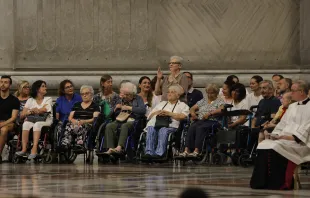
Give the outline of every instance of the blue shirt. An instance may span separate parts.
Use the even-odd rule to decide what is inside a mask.
[[[67,119],[68,119],[68,117],[74,104],[77,102],[82,102],[82,99],[80,95],[75,93],[70,101],[67,100],[65,96],[60,96],[56,101],[57,106],[56,107],[56,113],[59,113],[59,120],[63,122]]]

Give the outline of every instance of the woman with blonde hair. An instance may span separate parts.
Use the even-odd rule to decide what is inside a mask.
[[[13,94],[19,99],[20,103],[19,115],[17,121],[18,123],[24,119],[25,117],[26,116],[22,113],[25,105],[27,101],[30,97],[30,85],[28,81],[22,80],[17,86],[17,91]]]

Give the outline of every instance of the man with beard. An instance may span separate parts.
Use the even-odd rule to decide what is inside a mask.
[[[279,94],[278,99],[280,99],[281,100],[284,94],[285,93],[290,92],[290,89],[292,85],[292,80],[289,78],[282,78],[282,79],[278,81],[278,90]]]
[[[20,105],[20,103],[18,99],[9,93],[10,88],[12,84],[12,80],[10,76],[2,76],[0,82],[1,95],[0,98],[0,132],[1,130],[0,137],[0,163],[2,163],[2,158],[1,154],[5,145],[7,139],[8,133],[13,131],[14,127],[14,123],[17,118]]]

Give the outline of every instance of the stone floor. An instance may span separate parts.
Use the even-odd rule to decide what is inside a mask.
[[[0,197],[102,197],[116,197],[120,198],[125,197],[146,197],[150,198],[167,197],[177,197],[182,190],[189,186],[194,186],[202,188],[208,192],[211,197],[287,197],[310,197],[310,175],[301,174],[303,190],[295,191],[278,191],[252,190],[248,187],[252,169],[229,166],[223,167],[212,167],[205,165],[194,165],[180,166],[172,164],[135,165],[129,164],[111,165],[84,165],[82,161],[78,160],[75,164],[65,165],[51,164],[53,165],[26,163],[28,164],[0,164]]]

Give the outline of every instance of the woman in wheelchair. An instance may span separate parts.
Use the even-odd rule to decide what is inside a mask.
[[[130,82],[126,82],[121,85],[120,91],[120,95],[121,99],[115,107],[114,111],[117,116],[115,121],[107,124],[105,131],[104,148],[108,149],[108,151],[104,153],[108,155],[113,154],[124,154],[123,150],[125,147],[125,143],[127,139],[129,131],[133,128],[134,121],[142,118],[145,116],[146,110],[143,100],[137,93],[137,88],[134,84]],[[120,132],[117,145],[115,148],[115,142],[117,135],[117,130],[120,126]]]
[[[233,107],[229,110],[233,111],[236,110],[248,109],[248,107],[245,97],[246,99],[246,89],[244,85],[240,83],[237,83],[233,85],[231,89],[231,95],[233,100],[232,103]],[[241,115],[239,116],[234,116],[230,118],[230,122],[228,124],[228,128],[234,128],[238,126],[243,125],[246,121],[246,115]]]
[[[189,113],[189,107],[183,102],[179,101],[180,96],[184,93],[183,88],[179,85],[171,85],[168,89],[167,97],[168,101],[163,101],[156,106],[150,113],[148,119],[149,121],[146,128],[147,132],[146,141],[146,145],[145,154],[144,158],[159,158],[163,156],[166,151],[167,143],[169,134],[176,131],[180,124],[180,121],[185,119]],[[162,118],[169,119],[165,122],[161,122]]]
[[[189,156],[192,157],[196,157],[199,155],[200,149],[202,149],[203,142],[207,134],[212,128],[214,126],[218,124],[218,119],[216,116],[221,114],[221,111],[225,103],[221,97],[218,97],[219,91],[219,87],[215,84],[209,84],[206,88],[207,97],[201,100],[190,109],[191,120],[194,121],[189,128],[187,133],[185,147],[185,151],[179,155],[181,157],[185,157]]]
[[[22,151],[16,152],[16,155],[21,156],[26,156],[29,134],[30,129],[33,128],[33,146],[31,152],[27,159],[32,159],[36,158],[37,154],[38,145],[41,134],[41,130],[43,126],[50,126],[53,120],[52,115],[52,97],[44,97],[47,92],[46,82],[41,80],[37,80],[39,81],[34,82],[31,89],[31,98],[28,99],[23,110],[22,114],[26,116],[26,118],[23,124],[22,139]]]
[[[282,104],[279,108],[278,112],[276,114],[273,119],[269,122],[268,121],[262,125],[263,129],[262,130],[259,134],[259,138],[258,141],[259,143],[263,141],[265,139],[270,139],[270,134],[276,126],[280,121],[286,112],[290,104],[291,104],[296,101],[293,101],[292,98],[292,92],[288,92],[284,94],[281,100]]]
[[[61,144],[64,149],[66,149],[71,145],[72,141],[72,136],[76,136],[75,143],[76,141],[76,145],[83,146],[84,144],[86,134],[90,131],[95,118],[98,117],[100,110],[98,106],[93,101],[94,90],[91,86],[83,85],[80,90],[80,93],[82,97],[82,102],[79,102],[75,103],[70,113],[69,117],[69,121],[67,124],[65,128],[63,137],[61,141]]]

